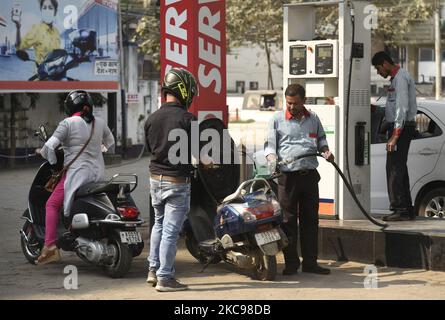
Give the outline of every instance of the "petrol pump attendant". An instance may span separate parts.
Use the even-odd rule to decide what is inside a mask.
[[[415,133],[416,127],[415,117],[417,112],[416,94],[415,83],[408,71],[395,64],[391,58],[384,52],[377,52],[372,59],[372,63],[378,74],[384,78],[390,77],[391,82],[388,92],[385,109],[385,118],[388,125],[388,141],[386,145],[387,155],[386,169],[388,194],[390,203],[390,210],[395,211],[390,215],[382,219],[386,221],[395,221],[414,220],[416,215],[413,210],[407,162],[408,153],[411,141]]]
[[[289,240],[288,246],[283,249],[285,264],[283,275],[289,275],[296,274],[300,266],[300,261],[297,246],[298,235],[300,234],[300,240],[302,252],[302,271],[319,274],[329,274],[330,270],[317,265],[318,247],[318,223],[319,193],[318,184],[320,177],[317,170],[318,162],[316,157],[307,157],[280,167],[283,175],[278,178],[278,197],[284,216],[282,227]],[[327,161],[334,162],[334,156],[330,152],[323,127],[317,115],[305,108],[305,90],[300,84],[290,84],[285,91],[286,107],[284,111],[276,112],[269,123],[268,134],[265,149],[266,158],[273,168],[278,161],[291,159],[295,157],[320,151]]]

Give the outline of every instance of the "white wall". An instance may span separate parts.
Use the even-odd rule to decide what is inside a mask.
[[[137,91],[139,99],[138,102],[128,103],[128,123],[127,136],[131,139],[133,144],[144,144],[144,124],[147,119],[148,115],[153,112],[157,109],[158,81],[139,80],[138,82]]]
[[[143,127],[149,113],[151,113],[158,108],[158,81],[146,80],[139,80],[138,63],[139,57],[136,46],[129,46],[126,51],[126,59],[128,67],[125,69],[127,82],[126,94],[130,93],[138,95],[138,100],[133,102],[128,102],[127,117],[127,137],[133,145],[144,143],[144,134]],[[118,97],[117,133],[118,145],[121,145],[122,126],[121,96],[119,92]]]
[[[433,61],[419,61],[418,70],[418,82],[420,82],[424,81],[429,83],[433,83],[436,75],[436,69],[435,62]],[[441,62],[441,72],[443,78],[445,75],[445,62]]]
[[[249,82],[253,81],[257,81],[259,85],[259,89],[267,89],[268,77],[268,69],[265,51],[257,46],[246,46],[233,49],[227,56],[227,88],[228,92],[236,92],[236,81],[245,81],[245,90],[249,90]],[[274,87],[274,89],[281,89],[282,85],[282,69],[275,64],[272,64],[272,72]],[[271,55],[273,61],[278,61],[282,66],[282,52],[280,49],[273,47]]]

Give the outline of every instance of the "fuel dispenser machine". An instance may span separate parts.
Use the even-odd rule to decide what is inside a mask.
[[[370,206],[370,161],[369,157],[370,113],[370,92],[371,30],[364,24],[366,1],[324,1],[314,2],[295,3],[284,5],[283,46],[283,87],[293,83],[299,83],[305,87],[307,100],[306,106],[318,115],[324,127],[329,145],[341,170],[350,178],[350,182],[363,208],[369,212]],[[327,161],[319,161],[320,183],[320,215],[344,220],[363,219],[363,215],[335,170]],[[317,18],[321,9],[337,11],[337,21],[333,25],[338,29],[327,36],[317,32]]]

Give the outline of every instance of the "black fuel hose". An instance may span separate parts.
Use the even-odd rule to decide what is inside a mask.
[[[364,209],[362,205],[358,199],[356,194],[354,190],[348,181],[346,177],[342,171],[335,162],[333,162],[327,161],[332,164],[340,176],[355,202],[365,217],[372,223],[382,228],[385,228],[389,226],[385,223],[379,221],[374,218]],[[280,164],[283,164],[292,162],[303,158],[310,157],[319,156],[325,158],[319,153],[313,153],[311,154],[307,154],[300,156],[295,157],[292,161],[287,162],[280,162]]]
[[[350,104],[352,73],[354,55],[353,54],[354,49],[355,33],[355,18],[354,7],[352,1],[348,1],[348,7],[350,8],[351,24],[352,28],[350,57],[349,66],[348,82],[346,102],[345,119],[345,135],[346,139],[345,148],[345,167],[348,179],[349,184],[352,184],[352,181],[350,173],[349,160],[349,122]]]
[[[348,182],[345,176],[341,170],[335,162],[330,162],[334,167],[338,173],[341,177],[345,185],[349,191],[352,197],[361,211],[370,222],[380,227],[385,228],[389,225],[383,222],[380,222],[372,217],[363,207],[357,197],[355,192],[351,186]]]
[[[342,171],[335,162],[330,162],[334,167],[340,176],[355,202],[363,214],[370,222],[379,227],[384,228],[389,227],[386,223],[378,221],[374,218],[364,209],[362,205],[358,199],[356,194],[354,190],[348,181],[346,177]],[[204,178],[200,169],[198,169],[197,171],[201,182],[206,190],[211,200],[218,206],[219,203],[214,197],[211,193],[209,187],[206,182],[205,178]],[[295,157],[289,161],[281,161],[277,164],[282,165],[287,164],[300,159],[308,157],[320,157],[325,158],[319,153],[311,153]],[[265,180],[274,179],[276,178],[282,173],[274,172],[271,177]]]

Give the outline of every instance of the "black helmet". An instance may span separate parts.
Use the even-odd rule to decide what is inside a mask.
[[[181,104],[187,108],[189,108],[192,102],[193,98],[198,92],[198,88],[197,83],[193,75],[188,71],[182,68],[173,68],[168,72],[167,72],[164,78],[161,89],[165,98],[166,93],[171,94],[177,98]]]
[[[92,111],[93,113],[93,107],[94,103],[89,93],[83,90],[75,90],[68,93],[64,103],[64,109],[67,116],[71,116],[77,112],[82,112],[82,117],[84,117],[87,122],[91,122],[93,118]],[[84,106],[88,106],[88,112],[84,112]]]

